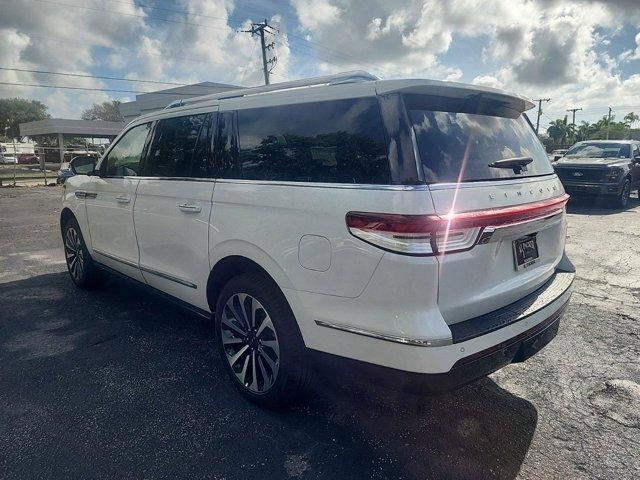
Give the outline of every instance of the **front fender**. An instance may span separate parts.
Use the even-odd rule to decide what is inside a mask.
[[[89,226],[85,202],[85,199],[76,197],[75,193],[79,190],[86,190],[90,188],[91,178],[84,175],[79,175],[68,178],[62,186],[63,191],[62,198],[62,206],[60,219],[62,228],[62,219],[66,211],[71,212],[79,224],[82,235],[89,251],[92,251],[92,246]]]

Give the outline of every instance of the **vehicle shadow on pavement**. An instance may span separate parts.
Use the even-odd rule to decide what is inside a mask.
[[[627,205],[627,207],[623,208],[612,206],[608,204],[608,199],[599,197],[594,198],[586,197],[571,197],[569,202],[567,205],[567,213],[571,214],[586,215],[607,215],[618,214],[622,212],[630,210],[636,207],[640,206],[640,200],[636,194],[632,194]]]
[[[211,336],[200,319],[128,282],[113,277],[103,289],[89,292],[76,289],[65,272],[37,276],[0,285],[0,449],[3,453],[0,471],[1,478],[65,477],[267,478],[417,478],[515,478],[530,446],[537,424],[537,411],[531,403],[485,379],[450,393],[430,397],[408,395],[342,375],[322,373],[314,384],[312,395],[306,402],[288,411],[266,411],[242,399],[232,386],[216,354]]]

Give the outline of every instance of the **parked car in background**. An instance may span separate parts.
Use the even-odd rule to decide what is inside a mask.
[[[596,140],[576,143],[563,158],[554,163],[554,169],[569,194],[577,196],[607,197],[612,205],[623,208],[627,206],[631,190],[640,189],[640,142],[629,140]]]
[[[37,154],[33,153],[19,153],[18,156],[18,163],[21,164],[36,164],[40,163],[40,158]]]
[[[17,164],[18,160],[16,156],[12,153],[11,153],[3,152],[5,153],[0,153],[0,164]]]
[[[491,88],[430,80],[380,80],[363,71],[214,94],[135,119],[116,139],[91,175],[74,175],[65,182],[60,222],[69,273],[76,285],[85,289],[99,285],[102,270],[114,271],[161,292],[208,318],[213,315],[217,347],[230,379],[242,394],[255,402],[271,405],[287,402],[303,391],[311,378],[311,354],[344,363],[345,368],[375,370],[384,377],[397,377],[399,385],[438,391],[450,389],[532,356],[554,338],[571,294],[574,270],[564,252],[567,197],[524,111],[535,106],[528,99]]]
[[[73,158],[78,157],[83,157],[90,156],[97,160],[100,155],[97,151],[88,150],[84,149],[71,149],[73,150],[68,150],[63,153],[64,162],[70,162]]]
[[[555,150],[549,154],[549,157],[550,161],[554,162],[558,160],[564,156],[568,150],[569,149],[557,149]]]
[[[5,142],[0,144],[0,155],[1,155],[7,158],[12,158],[12,161],[2,162],[3,163],[37,163],[39,159],[35,153],[36,144],[29,142]],[[35,161],[31,161],[35,158]]]
[[[77,174],[87,175],[94,170],[97,158],[92,155],[83,155],[75,157],[68,162],[63,162],[61,165],[57,175],[56,184],[64,184],[67,179]]]

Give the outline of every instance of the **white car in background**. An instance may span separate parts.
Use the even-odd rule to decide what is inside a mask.
[[[551,162],[555,162],[561,158],[567,153],[568,149],[557,149],[548,155]]]
[[[380,80],[363,71],[228,92],[187,100],[178,106],[135,119],[112,144],[90,175],[74,175],[65,182],[60,223],[71,280],[84,289],[100,284],[104,270],[118,273],[166,295],[214,321],[217,347],[230,378],[243,395],[259,403],[271,405],[288,402],[303,392],[311,376],[311,358],[322,357],[398,380],[397,384],[434,392],[452,388],[534,355],[556,335],[560,318],[569,301],[575,271],[564,253],[566,195],[524,111],[534,106],[529,100],[491,88],[427,80]]]
[[[19,163],[17,158],[14,154],[10,153],[0,153],[0,163],[3,164],[15,164]]]

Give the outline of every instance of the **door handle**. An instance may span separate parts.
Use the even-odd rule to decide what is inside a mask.
[[[186,203],[178,205],[178,208],[182,211],[188,213],[198,213],[202,210],[201,206],[188,203]]]
[[[130,197],[120,196],[115,197],[115,198],[118,203],[126,204],[130,203],[131,199]]]

